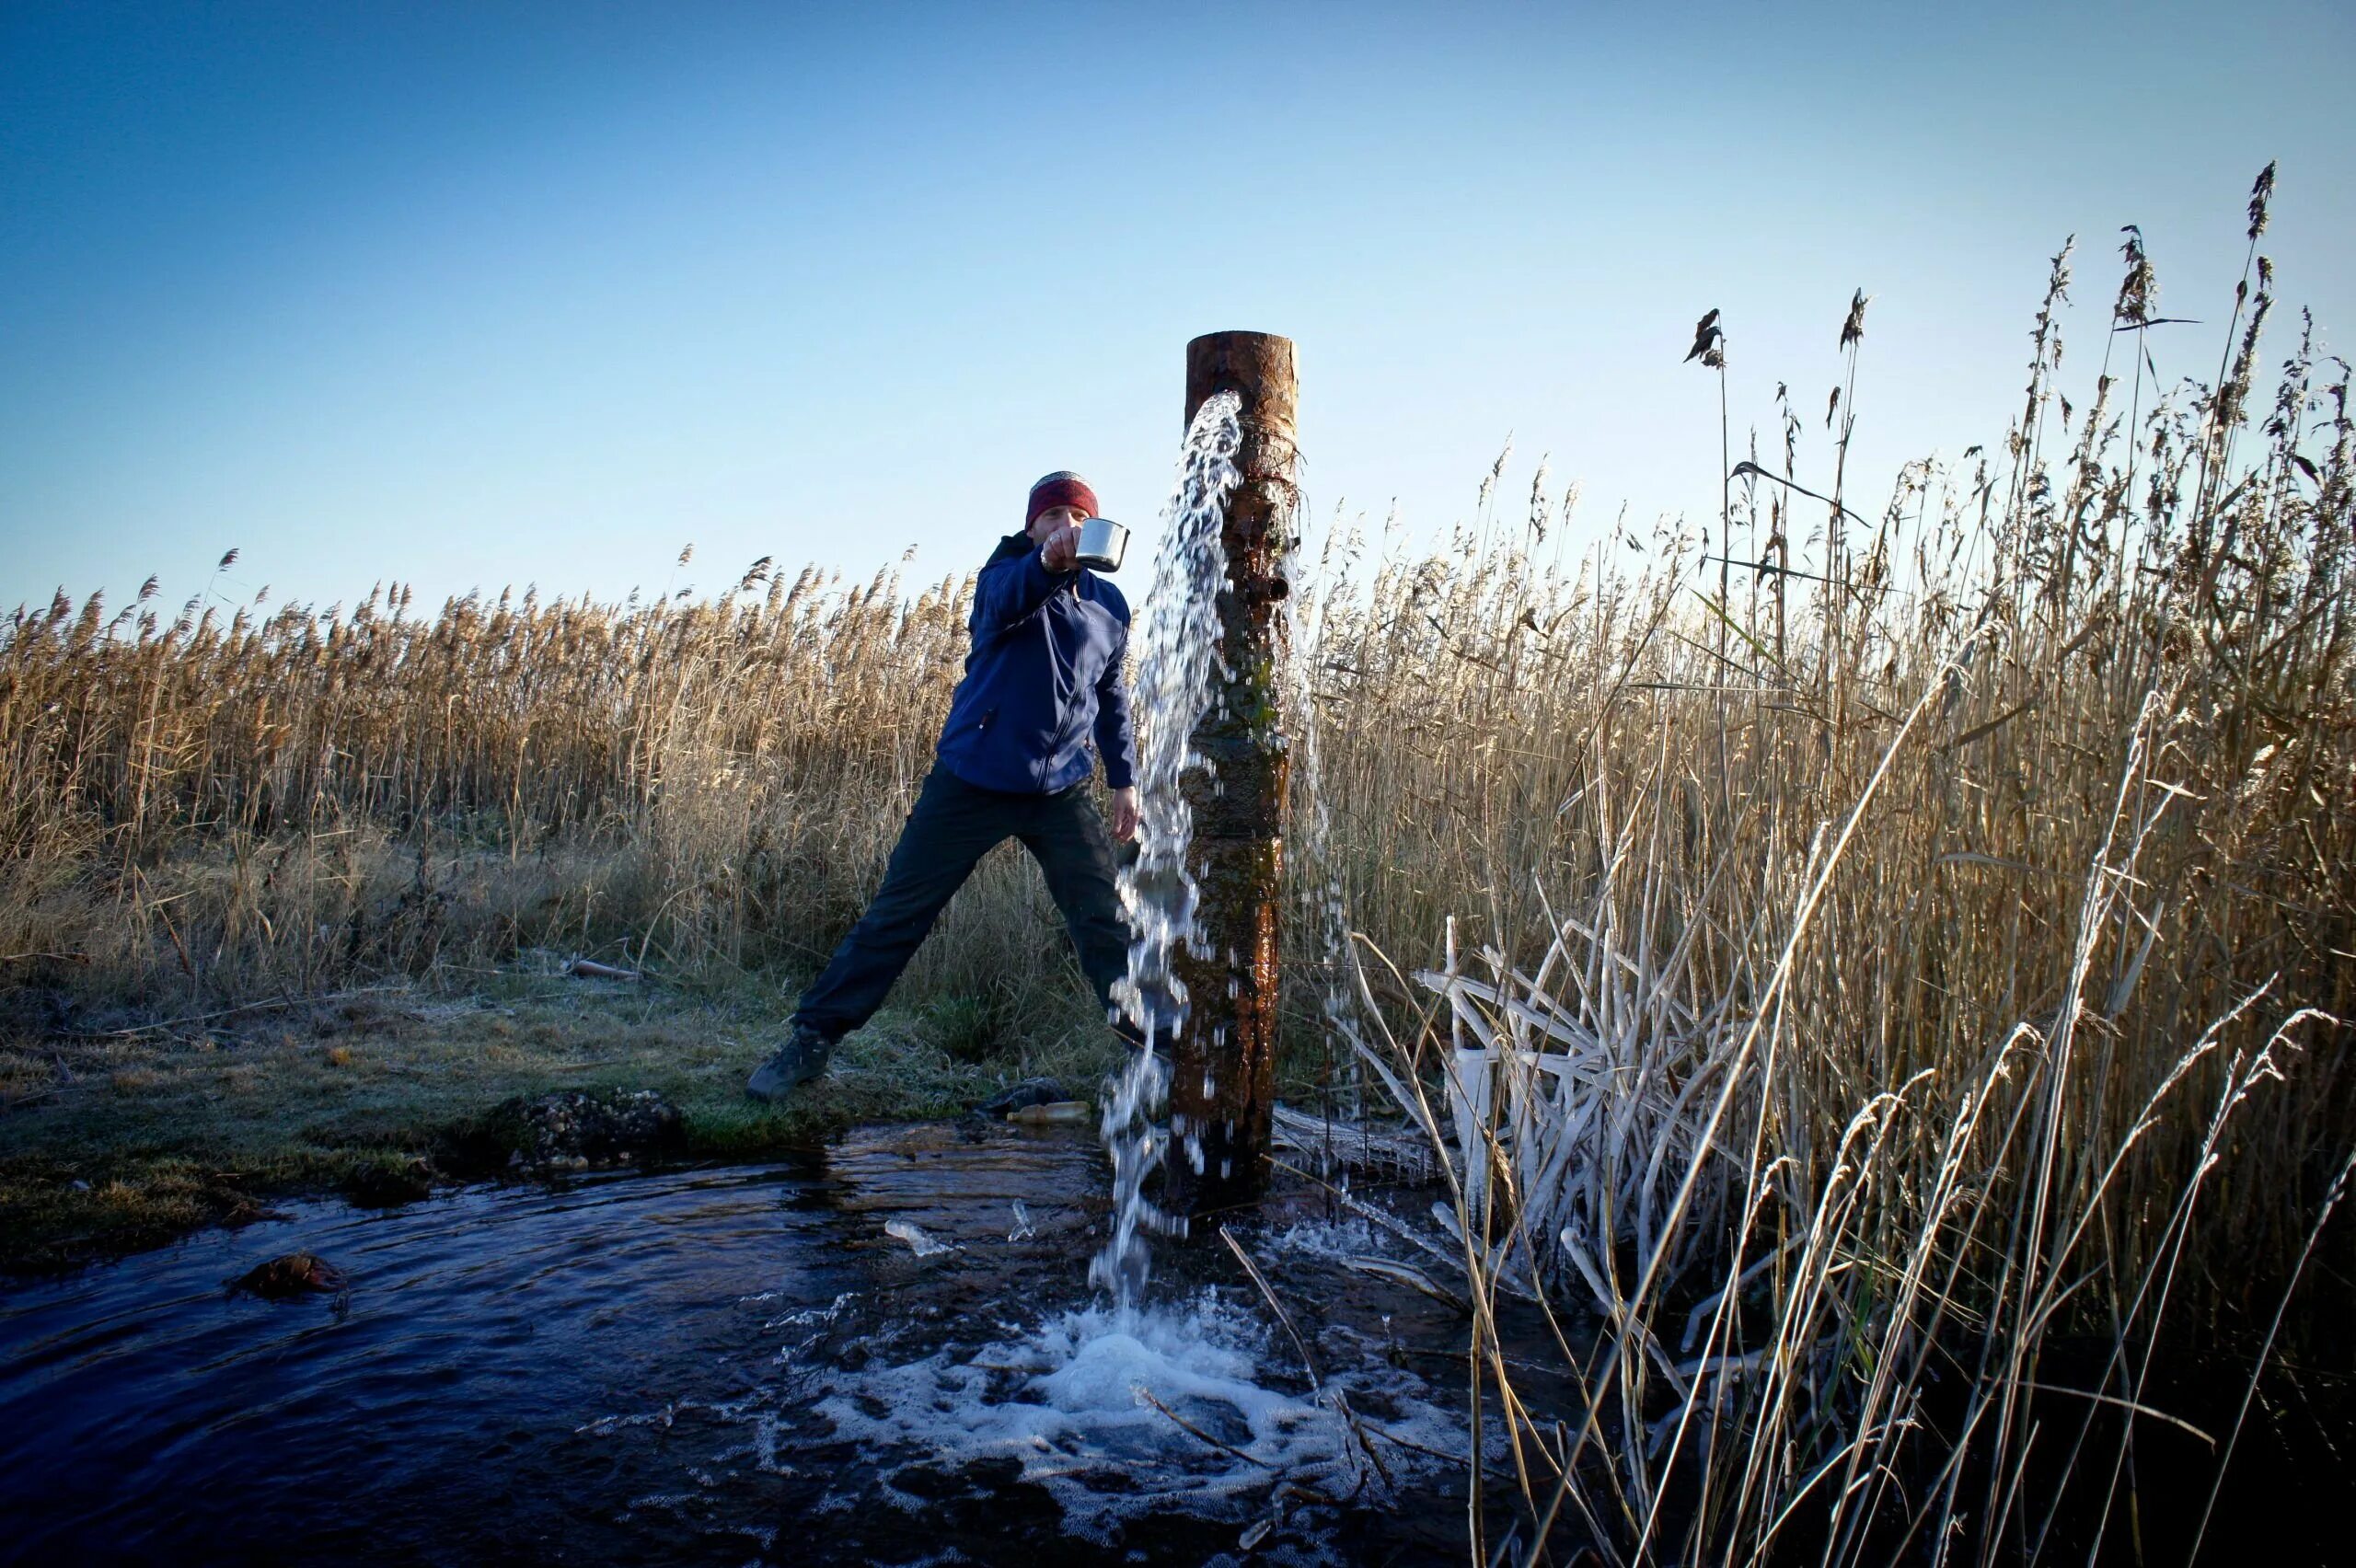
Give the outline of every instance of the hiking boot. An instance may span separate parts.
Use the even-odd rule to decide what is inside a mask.
[[[834,1043],[806,1025],[796,1025],[789,1041],[750,1076],[745,1087],[748,1096],[771,1104],[787,1099],[797,1087],[825,1072]]]

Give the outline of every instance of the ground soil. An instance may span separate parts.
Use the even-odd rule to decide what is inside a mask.
[[[1070,1026],[1017,1040],[977,1038],[971,1020],[953,1009],[887,1010],[839,1048],[830,1075],[775,1110],[744,1097],[745,1076],[786,1036],[791,994],[756,980],[696,989],[520,972],[477,975],[464,988],[401,981],[311,998],[103,1026],[50,1027],[24,1012],[0,1031],[0,1274],[44,1274],[170,1240],[199,1228],[258,1219],[277,1197],[336,1191],[364,1205],[408,1202],[450,1182],[511,1174],[505,1151],[484,1135],[492,1109],[513,1098],[566,1090],[653,1090],[680,1110],[685,1129],[677,1159],[762,1159],[810,1148],[851,1122],[955,1115],[1023,1077],[1055,1076],[1091,1089],[1113,1064],[1117,1046],[1077,1009]]]

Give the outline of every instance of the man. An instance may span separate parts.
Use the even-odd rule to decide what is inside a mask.
[[[1077,563],[1079,525],[1097,512],[1094,491],[1078,474],[1062,470],[1040,479],[1029,492],[1024,532],[1004,537],[978,576],[970,624],[972,647],[926,779],[872,904],[798,1004],[789,1042],[749,1078],[747,1094],[773,1103],[824,1070],[836,1042],[872,1017],[949,900],[984,854],[1009,836],[1018,837],[1039,863],[1089,980],[1110,1014],[1110,987],[1126,974],[1128,935],[1116,898],[1112,839],[1130,840],[1138,827],[1135,745],[1123,669],[1130,611],[1116,587]],[[1089,797],[1091,730],[1113,794],[1112,835]]]

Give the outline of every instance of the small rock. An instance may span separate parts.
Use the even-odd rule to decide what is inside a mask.
[[[1038,1078],[1023,1080],[975,1107],[975,1114],[993,1119],[1001,1119],[1014,1112],[1033,1106],[1067,1101],[1068,1097],[1059,1084],[1051,1078]]]
[[[296,1251],[270,1261],[226,1283],[230,1295],[248,1294],[272,1301],[294,1299],[309,1293],[348,1293],[349,1280],[341,1270],[306,1251]]]
[[[352,1172],[342,1183],[346,1196],[359,1207],[393,1208],[431,1196],[433,1173],[431,1164],[420,1156],[395,1163],[370,1163]]]
[[[657,1092],[612,1090],[598,1091],[567,1090],[527,1100],[520,1097],[502,1103],[488,1118],[498,1139],[513,1150],[508,1164],[528,1169],[586,1170],[593,1160],[617,1162],[674,1149],[684,1141],[684,1123],[679,1112]]]
[[[220,1224],[225,1228],[236,1229],[264,1221],[282,1221],[291,1217],[285,1211],[271,1207],[241,1195],[235,1200],[229,1209],[220,1216]]]

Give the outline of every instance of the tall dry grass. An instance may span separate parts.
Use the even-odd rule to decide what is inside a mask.
[[[1843,496],[1847,426],[1811,458],[1787,421],[1781,460],[1743,462],[1715,528],[1661,530],[1565,562],[1547,551],[1569,504],[1534,484],[1526,515],[1505,519],[1485,485],[1480,519],[1428,560],[1383,559],[1354,588],[1347,539],[1316,647],[1322,791],[1362,954],[1358,1045],[1396,1101],[1457,1163],[1450,1219],[1478,1301],[1474,1397],[1507,1427],[1524,1509],[1493,1524],[1513,1561],[1561,1529],[1611,1562],[2189,1560],[2268,1358],[2293,1346],[2344,1417],[2354,1244],[2339,1202],[2356,1145],[2356,825],[2349,369],[2298,333],[2264,402],[2258,375],[2273,276],[2257,251],[2272,171],[2252,194],[2250,262],[2216,381],[2154,384],[2152,262],[2132,236],[2091,388],[2061,376],[2066,247],[2036,323],[2026,404],[1994,452],[1909,466],[1872,519]],[[1519,1296],[1566,1322],[1560,1355],[1590,1402],[1563,1427],[1527,1415],[1496,1320]],[[2186,1367],[2207,1368],[2209,1464],[2154,1484]],[[1862,294],[1838,333],[1847,390],[1864,341]]]
[[[98,599],[17,616],[0,645],[0,948],[12,979],[172,1009],[311,990],[390,972],[457,976],[536,946],[608,953],[676,975],[817,963],[856,916],[921,779],[964,649],[969,581],[942,582],[908,600],[891,572],[849,587],[812,568],[789,581],[760,562],[725,594],[610,605],[504,594],[489,605],[470,595],[420,617],[406,588],[377,589],[353,609],[223,607],[200,596],[167,623],[146,597],[110,617]],[[916,986],[962,993],[1022,990],[1061,962],[1048,908],[1010,857],[999,856],[923,958]]]
[[[1445,549],[1421,554],[1336,524],[1299,625],[1307,703],[1316,713],[1318,797],[1295,799],[1305,887],[1336,885],[1365,963],[1354,1026],[1407,1108],[1459,1155],[1458,1226],[1483,1300],[1519,1291],[1604,1326],[1586,1433],[1520,1432],[1525,1532],[1565,1508],[1612,1561],[1745,1559],[1805,1516],[1851,1561],[1969,1522],[1969,1545],[1935,1549],[1987,1561],[2035,1552],[2056,1488],[2020,1482],[2059,1334],[2093,1334],[2082,1418],[2142,1403],[2154,1354],[2197,1334],[2263,1333],[2287,1301],[2351,1273],[2346,1229],[2317,1231],[2345,1165],[2356,1083],[2356,688],[2351,688],[2349,368],[2310,341],[2269,349],[2269,173],[2215,377],[2162,384],[2155,276],[2137,236],[2085,380],[2063,374],[2072,258],[2062,254],[2034,322],[2025,401],[2001,440],[1908,465],[1885,502],[1854,500],[1848,452],[1869,346],[1861,294],[1837,326],[1840,397],[1819,434],[1780,400],[1705,526],[1613,530],[1572,552],[1576,492],[1552,490],[1542,464],[1523,509],[1502,498],[1504,457]],[[726,593],[643,602],[453,601],[427,617],[405,589],[349,610],[225,609],[210,592],[169,619],[62,598],[0,638],[0,960],[18,994],[190,1010],[395,973],[464,979],[525,948],[596,951],[679,974],[808,970],[856,917],[926,767],[964,653],[968,582],[914,596],[757,565]],[[1026,866],[1008,853],[953,907],[908,984],[943,997],[1034,995],[1072,982],[1054,918]],[[1320,1049],[1315,919],[1296,922],[1295,1081],[1347,1074],[1348,1049]],[[1750,387],[1720,323],[1695,374]],[[1474,1104],[1457,1046],[1504,1054]],[[2318,1342],[2304,1311],[2283,1313],[2276,1341]]]

